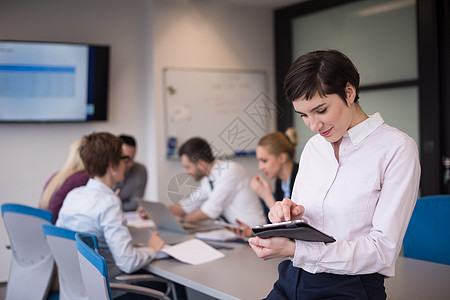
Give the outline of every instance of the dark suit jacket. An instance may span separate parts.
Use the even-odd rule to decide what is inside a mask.
[[[283,196],[283,192],[281,188],[281,181],[278,177],[275,184],[275,199],[276,201],[280,201],[284,198]],[[298,163],[294,163],[291,175],[290,187],[291,193],[290,197],[291,196],[295,179],[298,171],[299,166]]]
[[[276,201],[280,201],[284,198],[282,189],[281,188],[281,180],[277,177],[275,184],[275,189],[274,196]],[[298,163],[294,163],[291,175],[290,187],[291,193],[292,194],[293,187],[294,183],[298,170],[299,166]],[[268,223],[269,221],[267,216],[270,209],[267,207],[262,199],[259,200],[262,202],[264,212],[265,213]]]

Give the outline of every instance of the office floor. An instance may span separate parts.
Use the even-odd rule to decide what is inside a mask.
[[[6,284],[5,282],[1,282],[0,285],[0,300],[1,300],[5,299],[6,293]]]
[[[186,292],[188,300],[217,300],[217,299],[207,295],[201,293],[192,289],[188,288],[186,288]]]
[[[190,289],[187,291],[188,299],[205,300],[210,300],[215,299],[199,293],[194,290],[190,290]],[[6,296],[6,282],[0,282],[0,300],[4,300]]]

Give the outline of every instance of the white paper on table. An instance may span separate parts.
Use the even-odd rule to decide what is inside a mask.
[[[130,211],[128,212],[123,212],[123,214],[124,218],[128,221],[137,220],[141,219],[137,212],[135,211]]]
[[[232,232],[226,229],[220,229],[216,230],[208,231],[204,232],[200,232],[196,233],[196,237],[199,239],[203,240],[216,241],[231,241],[239,239],[239,236]]]
[[[146,219],[148,220],[140,219],[142,220],[132,221],[127,221],[127,226],[131,227],[140,228],[155,228],[156,226],[154,222],[155,221],[150,220]]]
[[[155,226],[155,222],[149,219],[143,219],[137,214],[139,213],[132,211],[134,212],[124,212],[124,217],[126,221],[126,226],[138,228],[155,228],[156,224]]]
[[[224,257],[225,255],[204,242],[200,240],[196,239],[191,239],[172,246],[166,245],[164,247],[161,251],[166,253],[180,261],[193,265],[196,265],[208,262]]]

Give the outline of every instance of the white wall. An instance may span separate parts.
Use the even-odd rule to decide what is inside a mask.
[[[165,66],[252,69],[263,69],[269,73],[269,95],[274,96],[272,17],[270,10],[230,6],[217,0],[204,1],[194,0],[76,0],[2,0],[0,4],[0,39],[34,40],[106,44],[111,46],[110,98],[107,122],[76,124],[0,124],[0,186],[2,194],[0,203],[11,202],[37,206],[42,188],[48,177],[64,163],[69,145],[74,140],[93,131],[108,131],[114,134],[127,133],[135,135],[139,142],[137,158],[148,166],[150,175],[146,196],[150,199],[167,200],[167,184],[172,177],[182,171],[179,163],[165,161],[164,116],[162,70]],[[10,252],[4,249],[8,239],[2,222],[0,222],[0,281],[7,281],[9,269]],[[257,174],[256,161],[252,158],[244,158],[239,160],[247,169],[250,175]]]
[[[2,194],[0,202],[14,202],[37,206],[42,188],[48,177],[64,163],[69,145],[74,140],[93,131],[109,131],[114,134],[127,133],[133,134],[145,144],[145,136],[144,117],[150,113],[145,96],[145,87],[142,76],[147,72],[143,63],[151,47],[146,49],[147,45],[144,38],[151,30],[147,21],[149,0],[100,0],[92,1],[88,0],[70,1],[41,0],[37,1],[15,0],[0,2],[0,39],[36,40],[104,44],[111,46],[111,61],[109,109],[108,121],[88,124],[0,124],[0,159],[1,163],[0,182]],[[9,242],[2,221],[0,227],[0,281],[7,281],[10,254],[3,246]],[[145,147],[137,155],[139,160],[145,160]]]
[[[152,18],[153,22],[154,64],[153,70],[155,99],[153,110],[159,113],[155,116],[157,141],[153,152],[157,154],[153,159],[151,165],[158,168],[158,194],[151,193],[152,200],[168,201],[167,186],[170,180],[176,175],[183,172],[178,161],[169,161],[165,159],[166,142],[164,128],[164,108],[163,71],[164,67],[189,67],[223,69],[259,69],[266,70],[269,75],[269,95],[273,97],[274,92],[273,63],[274,58],[273,47],[272,13],[267,9],[233,6],[222,1],[155,1]],[[256,159],[252,158],[241,158],[236,160],[243,164],[251,176],[257,173]],[[201,132],[193,132],[193,136],[201,136]]]

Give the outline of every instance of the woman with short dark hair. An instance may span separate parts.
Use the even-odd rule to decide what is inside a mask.
[[[335,238],[336,242],[326,244],[321,242],[308,242],[277,237],[268,239],[250,238],[249,243],[257,255],[264,259],[287,257],[292,258],[279,264],[279,277],[267,299],[386,299],[384,278],[395,275],[395,263],[402,246],[402,241],[417,198],[420,175],[420,167],[416,142],[403,132],[386,124],[379,113],[369,116],[364,112],[358,103],[359,75],[355,67],[348,57],[336,50],[310,52],[300,57],[292,65],[285,79],[286,96],[293,104],[294,109],[312,131],[318,133],[308,141],[302,152],[291,199],[287,198],[280,202],[276,202],[268,214],[272,223],[302,219],[309,220],[310,224]]]

